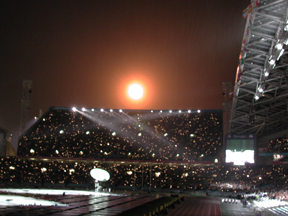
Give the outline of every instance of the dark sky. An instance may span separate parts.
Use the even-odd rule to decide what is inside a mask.
[[[47,111],[51,106],[125,109],[221,109],[223,100],[222,89],[222,81],[229,81],[234,82],[240,49],[246,20],[242,16],[242,12],[248,5],[250,0],[153,0],[120,0],[114,1],[110,0],[78,1],[69,0],[57,1],[20,1],[8,0],[0,2],[0,31],[0,51],[1,55],[0,64],[0,125],[13,133],[14,143],[19,135],[21,112],[21,100],[23,92],[22,80],[32,80],[31,107],[29,114],[29,120],[39,115],[39,110]],[[133,81],[139,81],[145,88],[145,96],[141,101],[131,102],[126,95],[127,85]]]

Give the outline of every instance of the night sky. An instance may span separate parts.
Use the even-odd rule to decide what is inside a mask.
[[[1,1],[0,44],[1,59],[0,66],[0,126],[13,133],[13,142],[14,148],[19,134],[21,115],[21,100],[23,92],[22,80],[32,80],[31,107],[28,120],[39,115],[39,110],[47,111],[51,106],[72,107],[127,109],[221,109],[223,101],[222,88],[222,82],[230,81],[234,84],[235,77],[246,20],[242,17],[242,12],[249,4],[251,0],[172,0],[133,0],[129,1],[123,0],[112,1],[108,0],[80,1],[65,0],[61,1],[20,1],[8,0]],[[128,99],[126,92],[128,84],[136,80],[145,87],[145,94],[142,100],[134,102]]]

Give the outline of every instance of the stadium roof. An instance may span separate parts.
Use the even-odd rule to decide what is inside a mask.
[[[278,136],[288,132],[288,53],[288,13],[287,15],[288,4],[288,0],[254,0],[248,7],[243,15],[247,20],[244,34],[242,44],[233,92],[233,98],[230,123],[229,132],[232,134],[256,134],[259,139],[263,139],[268,136]]]

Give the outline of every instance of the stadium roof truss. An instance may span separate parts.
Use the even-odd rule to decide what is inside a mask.
[[[233,97],[229,133],[234,134],[255,134],[259,137],[262,137],[280,132],[288,131],[288,37],[288,0],[256,0],[248,6],[247,20],[244,34],[242,44],[236,76],[235,85],[231,95]]]

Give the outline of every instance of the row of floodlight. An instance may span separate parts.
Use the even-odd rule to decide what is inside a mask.
[[[77,111],[77,109],[78,108],[74,107],[72,109],[73,112]],[[83,108],[81,109],[83,112],[88,111],[86,108]],[[101,107],[100,112],[107,112],[102,108]],[[110,109],[109,112],[111,112],[111,113],[115,111],[112,109]],[[182,113],[182,110],[179,110],[175,112]],[[119,109],[119,112],[121,113],[124,111],[121,109]],[[159,110],[159,113],[163,113],[163,110]],[[201,110],[197,110],[197,113],[201,113]],[[189,110],[186,112],[190,113],[193,111]],[[169,109],[169,113],[171,113],[174,111],[170,110]],[[94,110],[96,109],[91,109],[92,112],[96,111]],[[154,110],[151,110],[151,113],[154,113]]]
[[[284,45],[288,45],[288,20],[287,20],[283,30],[282,38],[280,37],[277,42],[273,49],[271,54],[267,62],[266,66],[263,71],[264,79],[268,77],[270,75],[270,71],[275,68],[276,64],[276,63],[284,53]],[[261,96],[264,96],[264,92],[267,87],[267,85],[264,80],[264,83],[261,83],[258,85],[256,95],[255,93],[254,98],[256,101],[260,99]]]

